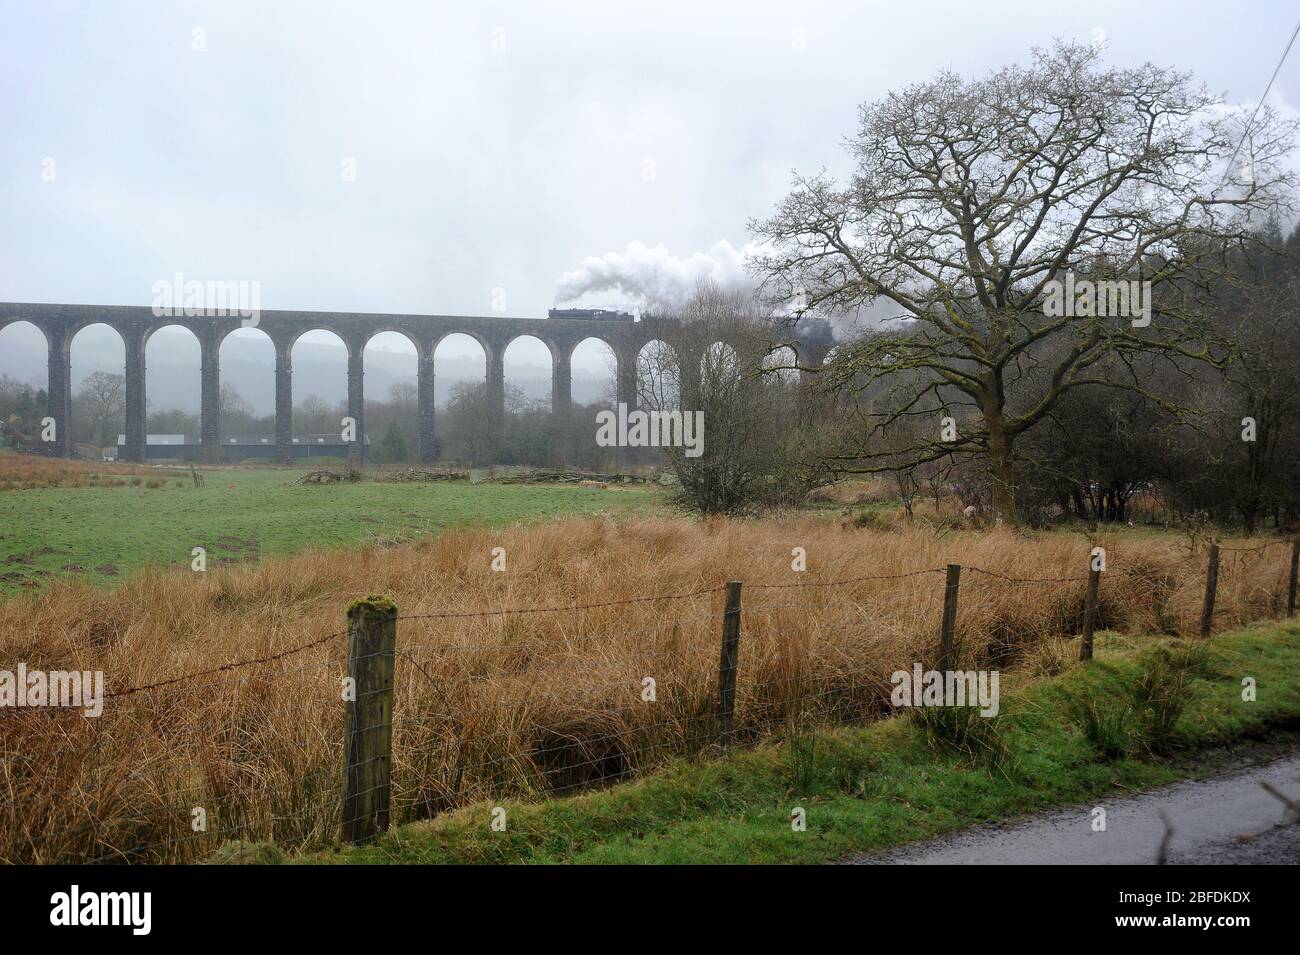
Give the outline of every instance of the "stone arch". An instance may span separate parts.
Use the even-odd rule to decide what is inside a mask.
[[[36,352],[41,359],[22,363],[22,371],[18,378],[26,392],[16,397],[15,404],[11,408],[0,409],[0,423],[4,423],[9,414],[17,414],[19,418],[19,432],[26,436],[22,440],[39,440],[42,420],[49,412],[49,370],[48,366],[49,338],[42,326],[28,319],[14,318],[0,321],[0,353],[15,353],[20,342],[25,342],[24,351]]]
[[[276,382],[271,376],[236,389],[232,384],[228,391],[224,381],[221,394],[222,431],[236,438],[252,439],[263,445],[270,445],[276,437],[274,427],[267,427],[265,409],[276,407]],[[230,330],[221,336],[217,345],[217,352],[223,368],[228,370],[230,360],[246,360],[259,366],[267,363],[266,358],[274,368],[279,360],[277,343],[268,330],[257,326],[251,325]],[[242,420],[245,410],[251,414],[253,420]]]
[[[403,330],[390,327],[380,327],[368,332],[361,349],[367,373],[365,420],[372,433],[372,456],[384,463],[405,463],[419,458],[421,429],[419,396],[422,356],[421,344]],[[385,443],[389,429],[395,425],[405,451],[401,455],[391,454]],[[377,356],[381,354],[389,357],[381,364]]]
[[[486,378],[492,347],[484,337],[475,332],[454,330],[439,335],[433,342],[430,349],[430,357],[434,360],[436,373],[442,385],[445,401],[450,401],[454,383],[482,381]],[[440,373],[436,370],[439,358],[446,360],[453,357],[470,362],[483,361],[482,377],[471,372],[456,376]],[[479,355],[474,355],[472,348],[465,347],[471,342],[479,346]]]
[[[606,348],[612,354],[616,355],[619,349],[619,343],[612,338],[593,331],[592,333],[584,335],[573,343],[569,349],[571,358],[574,351],[579,347],[589,342],[594,342]]]
[[[116,446],[118,433],[116,429],[119,419],[125,430],[125,383],[123,387],[122,407],[116,410],[116,401],[106,395],[99,409],[89,410],[91,417],[89,434],[79,433],[74,394],[81,391],[89,376],[98,372],[117,374],[113,368],[121,368],[124,380],[128,377],[127,360],[127,338],[115,324],[89,319],[70,327],[62,345],[66,367],[64,405],[66,409],[65,421],[59,421],[57,426],[66,430],[63,439],[69,453],[80,438],[99,447]],[[88,361],[76,359],[76,341],[85,331],[98,326],[111,330],[118,341],[121,357],[119,361],[109,360],[95,363],[98,367],[87,370]]]
[[[494,366],[500,370],[501,352],[477,332],[452,328],[436,337],[430,348],[428,398],[425,408],[431,421],[437,401],[432,395],[441,396],[443,408],[450,415],[454,410],[459,416],[485,414],[485,420],[467,422],[454,415],[450,420],[460,425],[444,432],[436,441],[439,451],[446,447],[448,456],[461,463],[478,464],[489,463],[494,451],[497,429],[500,424],[493,403],[502,396],[493,390],[503,384],[498,377],[494,382]],[[446,364],[454,360],[462,369],[453,375]]]
[[[142,374],[140,378],[146,439],[148,434],[185,434],[187,444],[198,443],[204,431],[202,394],[202,370],[203,364],[202,341],[193,327],[181,322],[167,322],[145,329],[142,341]],[[162,407],[156,400],[151,401],[149,396],[159,391],[158,365],[164,364],[164,356],[168,362],[179,360],[183,361],[186,373],[177,376],[177,383],[184,381],[186,390],[192,385],[193,393],[172,407]],[[194,415],[200,424],[193,430],[184,424],[182,419],[172,415],[151,425],[150,414],[163,415],[169,412],[181,412],[184,416]],[[155,338],[160,333],[165,333],[161,340]]]
[[[333,326],[323,324],[297,330],[287,338],[286,346],[288,359],[294,367],[302,368],[301,354],[295,350],[302,345],[342,345],[344,355],[325,358],[321,362],[328,365],[328,385],[323,387],[317,382],[304,387],[295,386],[296,401],[292,409],[293,431],[301,436],[303,440],[310,436],[331,436],[340,432],[341,420],[349,406],[348,371],[354,357],[349,337]],[[335,367],[341,364],[341,374],[336,375]],[[308,334],[314,338],[302,342]]]
[[[142,348],[146,346],[151,338],[158,332],[167,328],[179,328],[188,330],[201,344],[205,336],[211,336],[213,329],[211,325],[206,325],[194,319],[177,316],[164,316],[156,317],[142,324],[133,323],[132,331],[138,332]]]
[[[588,335],[573,344],[569,351],[569,362],[577,378],[589,382],[580,389],[575,400],[583,405],[595,403],[612,406],[618,399],[618,385],[620,369],[617,350],[607,339],[599,335]]]
[[[683,382],[681,362],[676,350],[670,343],[662,339],[653,338],[640,345],[636,355],[636,385],[639,402],[643,407],[654,409],[667,409],[680,408]]]
[[[353,354],[353,343],[355,339],[346,329],[339,328],[329,323],[320,323],[305,327],[299,328],[289,333],[285,345],[291,354],[300,339],[307,335],[316,335],[322,333],[327,333],[338,339],[345,349],[350,358]]]
[[[35,347],[35,341],[38,335],[41,343],[40,347],[42,358],[48,356],[50,337],[45,328],[36,321],[19,317],[0,319],[0,342],[7,335],[11,342],[17,337],[29,339],[32,343],[31,347]],[[40,386],[41,390],[48,390],[48,368],[44,374],[45,383]]]
[[[73,342],[84,330],[95,326],[104,326],[114,331],[125,347],[130,336],[128,331],[116,322],[110,319],[90,317],[67,323],[63,328],[61,337],[62,347],[65,354],[70,355]]]
[[[531,334],[518,334],[509,339],[502,348],[503,373],[508,384],[512,376],[509,367],[513,350],[517,367],[535,367],[528,363],[544,356],[549,360],[549,366],[546,370],[546,374],[551,380],[551,387],[545,399],[553,410],[557,403],[555,393],[556,387],[555,374],[559,351],[555,344],[539,335]],[[529,356],[521,361],[521,351]]]
[[[362,345],[363,349],[369,346],[375,338],[384,335],[398,335],[411,345],[418,360],[424,355],[422,344],[413,334],[406,330],[393,325],[384,324],[366,331]]]
[[[40,333],[48,348],[50,335],[45,326],[38,318],[26,318],[20,313],[6,315],[0,314],[0,334],[11,326],[20,325],[30,326]]]
[[[798,384],[800,377],[799,367],[803,362],[795,345],[788,344],[775,344],[762,356],[761,365],[764,370],[777,378],[784,384],[791,386]]]
[[[713,376],[721,375],[726,376],[738,376],[741,372],[741,360],[740,353],[731,343],[719,340],[711,343],[704,348],[701,358],[701,375],[707,378]]]

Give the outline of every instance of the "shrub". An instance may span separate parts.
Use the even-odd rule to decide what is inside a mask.
[[[969,757],[993,770],[1002,770],[1011,759],[1011,750],[1004,734],[1000,716],[984,717],[975,706],[922,706],[911,709],[911,718],[924,732],[929,746],[939,752],[950,752]]]
[[[1163,753],[1170,749],[1176,736],[1176,725],[1187,703],[1190,679],[1185,660],[1163,646],[1158,646],[1143,657],[1137,679],[1127,691],[1133,707],[1135,724],[1134,737],[1136,743],[1151,753]]]
[[[856,529],[867,529],[885,531],[893,531],[897,529],[894,523],[893,515],[889,512],[874,508],[865,508],[852,519],[852,526]]]
[[[1123,702],[1107,694],[1102,694],[1089,687],[1068,696],[1066,703],[1067,713],[1071,721],[1080,731],[1098,756],[1108,761],[1113,761],[1126,753],[1131,745],[1130,718],[1131,710],[1125,708]]]
[[[1178,640],[1167,645],[1169,660],[1177,668],[1190,676],[1205,679],[1218,679],[1224,675],[1216,664],[1209,647],[1206,643],[1179,641]]]
[[[1069,639],[1048,637],[1032,649],[1027,659],[1027,666],[1036,676],[1055,677],[1063,673],[1078,661],[1079,653],[1079,646],[1077,642]]]
[[[816,778],[818,733],[817,728],[804,719],[794,718],[789,721],[785,738],[790,782],[794,792],[800,794],[808,794],[813,788]]]

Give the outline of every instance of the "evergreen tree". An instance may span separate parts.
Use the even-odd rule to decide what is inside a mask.
[[[382,463],[388,463],[406,462],[408,453],[405,440],[398,422],[395,417],[391,421],[381,445]]]

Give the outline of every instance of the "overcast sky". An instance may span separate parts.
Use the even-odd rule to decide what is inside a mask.
[[[445,3],[421,2],[79,2],[0,0],[0,300],[145,305],[154,282],[180,271],[188,278],[257,280],[265,308],[488,314],[504,295],[504,314],[536,317],[584,284],[572,275],[589,257],[626,256],[671,286],[715,265],[724,279],[739,274],[748,218],[765,214],[787,189],[791,169],[844,171],[843,138],[854,129],[857,104],[948,68],[973,76],[1015,61],[1056,37],[1104,41],[1113,64],[1152,62],[1186,69],[1233,102],[1257,100],[1300,13],[1294,0],[1234,4],[1193,2],[797,3]],[[1269,98],[1285,108],[1300,105],[1300,51],[1293,51]],[[604,292],[582,298],[592,305],[626,301]],[[41,178],[52,158],[54,182]]]

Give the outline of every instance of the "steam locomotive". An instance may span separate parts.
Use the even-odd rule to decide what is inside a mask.
[[[626,312],[605,309],[557,308],[551,308],[548,312],[548,318],[557,319],[593,320],[628,322],[635,321],[634,316]]]

